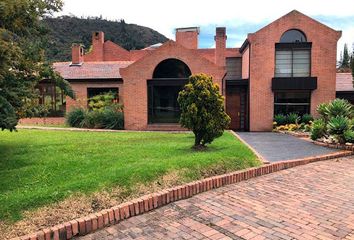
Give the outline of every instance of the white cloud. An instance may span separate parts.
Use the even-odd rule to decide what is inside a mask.
[[[206,0],[202,1],[182,0],[173,1],[159,0],[152,1],[134,0],[123,1],[119,0],[64,0],[65,5],[62,14],[73,14],[77,16],[101,16],[108,19],[124,19],[128,23],[134,23],[152,28],[172,39],[174,38],[174,30],[176,27],[199,26],[211,25],[218,26],[235,23],[261,23],[268,23],[295,9],[309,16],[328,16],[345,17],[354,15],[354,0],[348,0],[327,1],[321,0],[300,0],[294,1],[274,0],[270,1],[258,0],[239,1],[231,0]],[[342,49],[343,42],[347,42],[351,44],[354,40],[354,27],[342,27],[343,35],[338,48]],[[334,22],[331,27],[338,29]]]

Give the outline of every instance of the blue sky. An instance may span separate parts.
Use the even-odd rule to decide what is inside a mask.
[[[152,1],[136,0],[123,1],[121,0],[102,0],[98,1],[88,0],[64,0],[64,10],[58,15],[65,15],[72,14],[76,16],[102,16],[103,18],[112,20],[123,19],[128,23],[133,23],[149,27],[155,29],[169,38],[174,40],[174,29],[180,27],[185,27],[198,26],[201,30],[199,41],[199,47],[204,48],[212,47],[214,43],[215,26],[223,26],[227,27],[227,31],[228,39],[227,43],[228,47],[239,47],[245,39],[248,33],[253,32],[291,11],[295,9],[337,30],[342,30],[342,37],[338,43],[338,56],[345,42],[351,47],[354,41],[354,0],[338,0],[334,1],[324,0],[299,0],[295,1],[279,0],[216,0],[179,0],[175,1],[157,0]]]

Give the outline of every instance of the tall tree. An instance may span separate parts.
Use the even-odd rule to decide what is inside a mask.
[[[348,69],[350,66],[350,57],[348,49],[347,44],[344,44],[343,54],[340,62],[340,68],[344,69]]]
[[[51,78],[62,88],[67,95],[74,97],[71,89],[69,83],[59,76],[53,69],[51,65],[44,60],[44,53],[41,47],[46,40],[45,36],[46,30],[41,24],[39,20],[43,17],[47,15],[60,10],[63,4],[61,0],[0,0],[0,129],[5,129],[14,130],[18,122],[19,118],[33,114],[38,109],[35,103],[38,96],[36,90],[36,86],[41,79],[46,78]]]

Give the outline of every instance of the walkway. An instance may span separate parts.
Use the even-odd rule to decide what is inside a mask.
[[[308,141],[286,134],[277,133],[271,132],[238,132],[237,134],[247,143],[262,156],[264,160],[271,162],[296,159],[309,157],[314,156],[322,155],[334,152],[339,150],[324,147],[316,145]]]
[[[247,181],[220,188],[197,195],[191,198],[173,203],[143,215],[133,217],[118,224],[104,229],[90,235],[84,236],[79,240],[120,239],[254,239],[354,239],[354,157],[318,162],[251,179]]]

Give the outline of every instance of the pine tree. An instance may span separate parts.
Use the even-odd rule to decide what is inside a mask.
[[[348,50],[347,44],[344,44],[344,46],[342,58],[340,64],[340,68],[345,69],[349,68],[350,66],[350,56]]]

